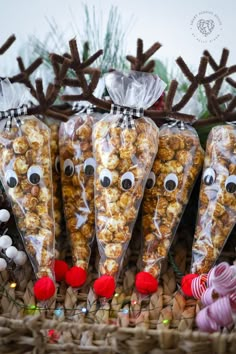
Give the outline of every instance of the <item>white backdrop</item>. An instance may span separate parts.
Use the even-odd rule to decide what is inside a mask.
[[[223,47],[229,48],[231,52],[229,62],[236,63],[236,44],[235,40],[236,26],[235,16],[236,6],[235,0],[194,0],[196,1],[182,0],[175,1],[167,0],[87,0],[88,5],[95,5],[98,10],[98,17],[102,12],[104,24],[111,5],[117,5],[122,16],[123,27],[126,27],[132,21],[127,38],[127,52],[134,52],[137,36],[143,38],[146,46],[150,45],[157,40],[161,42],[164,46],[158,52],[157,57],[164,60],[168,58],[168,62],[172,62],[177,56],[182,55],[186,61],[194,66],[198,64],[199,57],[204,48],[208,48],[215,58],[219,57]],[[69,40],[72,32],[68,30],[72,21],[81,27],[83,13],[81,0],[0,0],[0,44],[12,33],[17,34],[17,41],[5,56],[0,59],[0,64],[5,70],[14,64],[14,58],[20,46],[27,41],[28,35],[33,34],[42,39],[49,30],[49,26],[46,17],[50,18],[54,18],[56,23],[60,24],[61,28],[66,30],[67,35]],[[190,23],[193,17],[201,11],[212,11],[218,15],[222,23],[222,30],[219,38],[212,42],[205,44],[197,41],[192,35],[190,28]]]

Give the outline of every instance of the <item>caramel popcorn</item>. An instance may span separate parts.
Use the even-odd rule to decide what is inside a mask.
[[[94,119],[91,115],[84,114],[74,116],[67,122],[61,124],[59,135],[60,158],[62,191],[65,217],[67,231],[71,241],[73,264],[87,270],[91,251],[90,246],[95,234],[94,217],[94,188],[93,184],[94,180],[95,161],[93,157],[92,144],[92,134]],[[110,163],[108,157],[106,162]]]
[[[135,129],[121,128],[117,126],[117,118],[111,115],[108,120],[112,117],[112,121],[106,122],[105,119],[95,124],[93,134],[93,141],[94,155],[96,159],[95,188],[95,207],[96,213],[97,239],[101,258],[99,267],[101,275],[111,275],[117,278],[125,251],[131,238],[134,223],[137,216],[144,190],[145,183],[156,155],[158,142],[158,129],[152,122],[145,118],[140,118],[135,121]]]
[[[0,154],[2,157],[0,165],[0,176],[3,184],[11,200],[17,225],[25,242],[25,247],[34,268],[37,277],[40,278],[43,274],[53,278],[54,230],[52,187],[51,174],[50,147],[50,138],[49,131],[46,125],[33,116],[21,117],[22,125],[18,127],[13,126],[11,130],[1,132],[0,137]]]
[[[198,215],[194,238],[193,247],[192,264],[191,271],[194,273],[207,273],[214,264],[222,249],[231,231],[235,224],[236,212],[236,188],[235,162],[234,147],[236,143],[236,130],[233,126],[227,125],[222,126],[217,126],[212,129],[208,137],[201,185],[200,189]]]
[[[176,126],[171,127],[164,125],[160,130],[158,153],[154,162],[152,170],[147,181],[143,201],[143,213],[142,224],[144,235],[144,245],[142,261],[144,271],[149,273],[156,277],[160,276],[161,261],[166,257],[173,239],[181,217],[183,213],[194,184],[201,169],[203,161],[203,152],[197,135],[194,129],[187,126],[182,130]]]

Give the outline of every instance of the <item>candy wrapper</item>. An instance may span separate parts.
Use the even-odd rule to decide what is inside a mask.
[[[223,248],[225,243],[231,232],[236,222],[236,158],[235,154],[236,138],[236,128],[231,125],[213,127],[207,139],[206,153],[200,191],[198,213],[197,223],[194,237],[193,248],[191,273],[196,273],[198,274],[207,273],[215,263]]]
[[[158,152],[149,176],[147,182],[143,200],[143,213],[142,217],[143,239],[142,264],[142,272],[138,273],[136,277],[136,287],[139,292],[145,294],[155,292],[157,288],[157,279],[160,274],[162,261],[166,258],[181,218],[199,173],[201,171],[204,155],[195,129],[181,122],[163,125],[160,130]]]
[[[54,295],[55,290],[53,266],[54,260],[54,229],[53,206],[53,194],[51,171],[50,146],[50,135],[49,128],[34,116],[27,116],[27,107],[22,105],[26,98],[22,94],[22,89],[17,85],[12,85],[6,80],[1,81],[0,109],[2,118],[7,118],[2,123],[0,137],[0,152],[1,156],[0,167],[0,175],[2,183],[10,199],[17,226],[21,234],[24,245],[38,280],[35,285],[34,289],[36,297],[40,300],[46,300]]]
[[[86,279],[91,249],[91,244],[95,236],[94,207],[94,179],[95,161],[93,157],[92,144],[92,133],[94,122],[102,115],[98,113],[79,113],[72,117],[65,123],[61,123],[59,138],[60,152],[61,174],[64,210],[66,221],[67,233],[69,234],[72,250],[73,267],[66,273],[66,282],[73,287],[80,287],[85,283]]]
[[[94,288],[97,295],[109,298],[115,290],[115,282],[118,278],[125,252],[128,246],[143,195],[145,185],[157,151],[158,143],[158,128],[149,118],[143,117],[143,112],[141,108],[146,109],[156,102],[164,90],[165,84],[155,75],[138,72],[131,72],[127,74],[120,72],[113,72],[105,76],[106,87],[114,104],[110,114],[106,114],[95,126],[93,134],[93,146],[96,162],[95,185],[95,203],[96,233],[100,256],[99,272],[102,277],[95,281]]]

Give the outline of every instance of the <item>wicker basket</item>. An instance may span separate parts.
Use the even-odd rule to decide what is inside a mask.
[[[134,282],[140,250],[140,231],[137,223],[134,234],[125,258],[123,270],[113,299],[108,302],[103,299],[96,299],[91,286],[97,275],[96,271],[99,258],[96,245],[94,247],[88,281],[83,289],[77,290],[67,287],[64,283],[58,284],[56,296],[47,304],[37,304],[33,295],[33,275],[29,264],[19,270],[17,277],[17,287],[11,287],[11,274],[7,271],[0,273],[1,292],[0,297],[0,334],[0,353],[123,353],[149,353],[153,354],[166,353],[214,353],[227,354],[236,352],[236,335],[235,328],[229,328],[227,332],[211,334],[201,333],[195,329],[195,317],[200,305],[196,300],[184,298],[178,286],[182,275],[189,269],[191,258],[191,248],[196,210],[197,194],[196,190],[182,220],[170,252],[172,256],[163,266],[158,291],[150,297],[142,298],[134,291]],[[232,263],[235,258],[236,237],[233,231],[226,245],[219,261],[227,261]]]

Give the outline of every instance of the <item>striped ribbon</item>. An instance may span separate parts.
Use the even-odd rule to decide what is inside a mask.
[[[94,111],[96,107],[97,106],[90,104],[92,105],[87,106],[83,106],[78,102],[77,102],[73,103],[72,111],[73,110],[78,111],[78,113],[82,113],[86,112],[88,114],[92,114]]]
[[[185,130],[186,125],[187,124],[182,121],[178,120],[177,120],[173,118],[168,118],[169,120],[168,124],[167,122],[169,128],[176,126],[182,130]]]
[[[118,122],[117,126],[122,128],[122,129],[126,128],[131,129],[135,129],[134,119],[136,119],[142,117],[144,114],[144,109],[142,108],[134,108],[124,107],[112,104],[111,107],[110,113],[116,115],[121,115],[121,116]]]
[[[194,298],[199,299],[201,298],[202,294],[206,291],[207,287],[206,283],[207,281],[207,274],[203,274],[197,277],[192,280],[191,288]]]
[[[17,108],[11,109],[4,111],[0,111],[0,120],[7,119],[7,120],[4,127],[5,130],[11,130],[13,124],[13,120],[15,120],[17,126],[20,127],[22,123],[20,117],[21,116],[27,115],[28,111],[28,106],[26,105],[22,105],[22,106]]]

